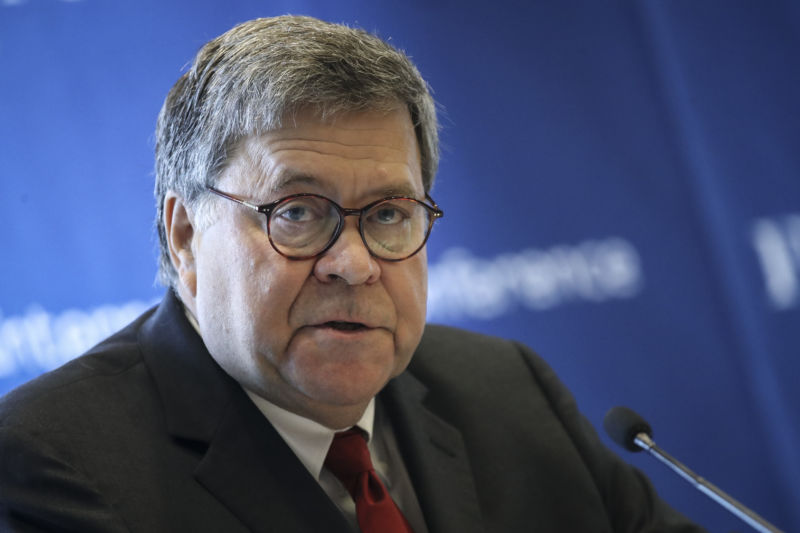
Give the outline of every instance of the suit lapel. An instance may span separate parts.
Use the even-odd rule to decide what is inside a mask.
[[[304,533],[314,531],[350,533],[349,526],[339,510],[317,483],[274,429],[243,393],[232,401],[222,418],[218,433],[213,439],[202,461],[195,472],[196,478],[254,532]]]
[[[203,451],[194,471],[195,478],[251,531],[261,533],[325,531],[335,533],[350,533],[349,525],[339,510],[235,381],[220,368],[207,351],[199,336],[186,319],[182,306],[170,292],[141,330],[139,339],[144,358],[154,380],[163,404],[168,431],[177,442]]]
[[[382,394],[382,399],[389,414],[400,449],[429,529],[433,533],[475,533],[483,531],[481,512],[466,449],[460,432],[424,405],[427,389],[407,371],[393,380]]]

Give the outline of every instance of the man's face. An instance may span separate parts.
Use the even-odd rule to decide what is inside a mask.
[[[354,423],[370,399],[393,377],[404,371],[423,333],[426,307],[427,263],[425,250],[404,261],[392,263],[371,256],[359,236],[356,217],[347,217],[343,232],[335,244],[321,256],[308,260],[289,260],[278,254],[269,243],[263,215],[218,197],[214,221],[191,239],[196,287],[187,303],[197,318],[204,341],[215,360],[245,388],[289,410],[335,428]],[[216,187],[260,205],[296,193],[315,193],[328,197],[344,207],[361,207],[379,198],[398,194],[424,199],[417,142],[408,112],[404,110],[390,113],[366,112],[347,114],[325,124],[310,113],[300,114],[289,126],[243,142]],[[339,327],[344,323],[360,324],[367,327]]]

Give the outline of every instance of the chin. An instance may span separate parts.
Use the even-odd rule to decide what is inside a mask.
[[[378,369],[370,368],[354,369],[342,369],[335,373],[321,376],[315,376],[316,379],[307,379],[298,387],[304,394],[319,403],[335,406],[356,406],[368,403],[386,384],[393,376],[392,372],[382,368]]]

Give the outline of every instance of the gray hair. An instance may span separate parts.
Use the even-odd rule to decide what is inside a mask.
[[[420,151],[422,180],[426,191],[430,191],[438,165],[438,133],[435,106],[427,84],[407,56],[379,38],[364,31],[301,16],[284,16],[247,21],[202,46],[189,70],[172,87],[159,114],[156,132],[156,222],[160,243],[159,279],[164,285],[175,286],[177,274],[171,262],[163,220],[164,198],[169,190],[175,191],[189,207],[195,208],[207,196],[206,187],[216,182],[241,140],[281,127],[283,121],[302,109],[313,109],[324,120],[342,112],[376,110],[390,111],[404,105],[409,109]]]

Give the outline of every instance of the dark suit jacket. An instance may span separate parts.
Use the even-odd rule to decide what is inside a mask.
[[[335,506],[237,384],[217,366],[171,292],[160,305],[78,359],[8,394],[0,403],[0,531],[157,532],[347,532],[349,526]],[[645,478],[604,448],[550,368],[530,350],[515,343],[443,327],[429,326],[408,370],[389,384],[379,398],[393,425],[430,532],[524,532],[691,531],[695,530],[657,498]]]

